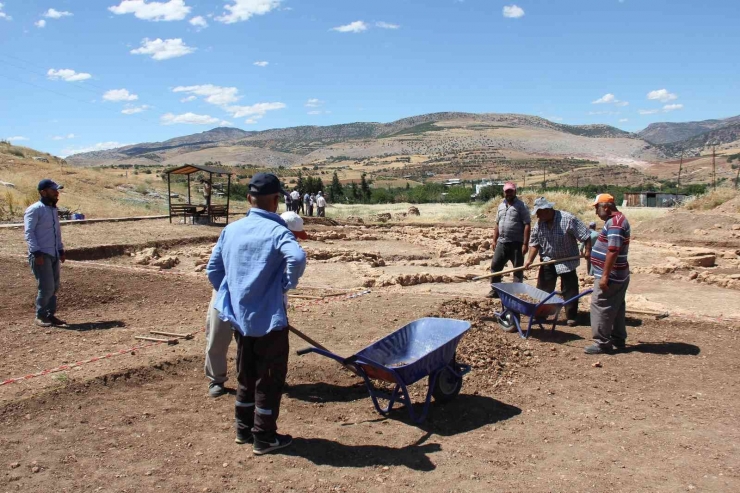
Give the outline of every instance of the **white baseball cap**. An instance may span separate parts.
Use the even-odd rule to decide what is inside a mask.
[[[301,239],[308,239],[307,233],[303,230],[303,219],[296,213],[292,211],[288,211],[281,214],[281,218],[285,221],[289,230],[294,233],[295,237]]]

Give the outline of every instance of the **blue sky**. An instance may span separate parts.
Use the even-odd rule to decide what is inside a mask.
[[[361,121],[387,121],[435,111],[509,112],[536,115],[569,124],[606,123],[634,132],[655,121],[687,121],[740,115],[740,28],[740,1],[616,0],[343,0],[0,0],[0,138],[60,155],[132,143],[162,140],[225,125],[254,130],[310,124],[323,125]]]

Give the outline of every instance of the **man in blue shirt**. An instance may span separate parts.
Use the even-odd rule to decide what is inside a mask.
[[[248,199],[252,207],[246,217],[226,226],[213,250],[206,270],[209,280],[217,293],[214,305],[221,319],[230,323],[234,329],[237,346],[237,376],[238,384],[235,409],[236,443],[253,443],[253,453],[260,455],[286,447],[292,443],[292,436],[277,434],[277,421],[282,393],[286,377],[289,351],[287,314],[283,294],[296,286],[306,266],[306,256],[281,217],[276,214],[282,189],[278,178],[274,174],[258,173],[250,181]]]
[[[42,179],[37,187],[41,199],[27,208],[24,215],[24,232],[26,241],[28,245],[29,261],[32,271],[37,281],[38,290],[36,301],[36,313],[35,324],[42,327],[57,326],[65,327],[66,323],[55,316],[57,308],[57,294],[60,284],[60,263],[65,263],[65,256],[57,207],[59,192],[64,187],[48,179]]]

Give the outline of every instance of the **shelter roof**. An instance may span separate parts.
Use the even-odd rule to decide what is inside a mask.
[[[167,170],[164,173],[171,174],[187,175],[201,171],[209,173],[224,175],[232,174],[232,171],[223,169],[206,166],[202,165],[190,164],[186,164],[181,166]]]

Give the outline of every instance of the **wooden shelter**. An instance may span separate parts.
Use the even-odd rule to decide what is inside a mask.
[[[171,224],[173,216],[178,217],[190,217],[196,220],[207,216],[209,225],[219,218],[225,218],[227,225],[229,220],[229,206],[231,175],[232,171],[207,166],[191,164],[185,164],[185,165],[167,170],[168,198],[169,219]],[[222,176],[227,175],[226,201],[225,205],[211,203],[213,195],[213,187],[211,193],[205,204],[193,204],[191,198],[191,174],[201,172],[208,173],[209,179],[209,183],[213,185],[213,175]],[[187,175],[187,203],[172,203],[171,184],[171,175]]]
[[[684,194],[679,194],[665,193],[650,191],[644,191],[642,192],[628,192],[624,193],[624,198],[623,205],[630,207],[674,207],[684,201],[688,196]]]

